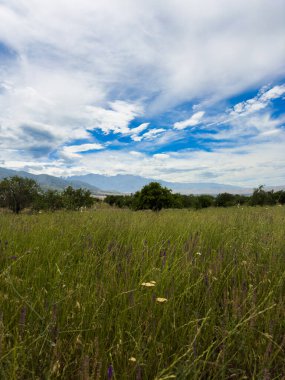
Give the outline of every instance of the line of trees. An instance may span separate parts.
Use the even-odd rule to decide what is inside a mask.
[[[254,190],[252,195],[247,196],[238,194],[222,193],[216,196],[208,195],[183,195],[177,193],[173,194],[170,189],[163,187],[157,182],[153,182],[141,188],[143,189],[131,195],[110,195],[105,198],[105,202],[112,206],[116,206],[122,208],[127,207],[136,210],[150,209],[157,212],[163,208],[191,208],[200,209],[210,207],[228,207],[241,205],[260,206],[280,204],[285,204],[285,191],[281,190],[276,192],[272,191],[266,191],[263,186],[260,186]]]
[[[200,209],[210,207],[228,207],[241,205],[260,206],[281,204],[285,204],[285,191],[281,190],[276,192],[272,191],[266,191],[263,186],[259,186],[250,196],[236,194],[224,193],[219,194],[215,197],[211,195],[191,195],[173,194],[171,190],[162,186],[156,182],[151,182],[133,195],[110,195],[105,198],[105,202],[112,206],[137,210],[149,209],[157,212],[163,208],[189,208]],[[43,191],[35,181],[31,179],[15,176],[3,179],[0,183],[0,207],[9,209],[18,214],[23,208],[29,208],[37,211],[42,210],[49,210],[53,211],[61,209],[74,210],[78,210],[83,207],[88,208],[94,204],[95,200],[89,190],[81,189],[74,189],[70,186],[61,192],[54,190]]]
[[[54,211],[60,209],[77,210],[83,207],[91,207],[95,201],[89,190],[81,189],[74,189],[70,186],[61,192],[54,190],[43,191],[38,184],[34,180],[17,176],[6,178],[0,182],[0,207],[9,209],[17,214],[25,208],[30,208],[37,211],[42,210],[49,210]]]

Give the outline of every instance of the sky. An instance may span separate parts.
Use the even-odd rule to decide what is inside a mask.
[[[243,186],[274,185],[285,185],[285,0],[279,0],[104,0],[0,0],[0,167],[61,176],[95,173],[109,175],[130,174],[176,182],[212,182]]]

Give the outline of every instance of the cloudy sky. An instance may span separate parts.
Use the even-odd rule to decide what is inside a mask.
[[[110,175],[127,173],[180,182],[214,182],[248,186],[285,184],[285,0],[103,0],[0,0],[0,166],[56,175],[82,174],[90,172]]]

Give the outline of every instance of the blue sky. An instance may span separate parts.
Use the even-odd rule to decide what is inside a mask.
[[[248,186],[285,184],[285,4],[283,0],[236,1],[222,0],[167,0],[161,1],[143,0],[83,0],[79,1],[51,0],[42,3],[37,0],[0,0],[0,166],[56,175],[82,174],[91,172],[109,175],[122,174],[134,174],[171,181],[225,183]]]

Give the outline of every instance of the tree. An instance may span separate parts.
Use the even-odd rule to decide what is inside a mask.
[[[281,191],[278,191],[274,193],[274,197],[277,203],[280,203],[278,204],[284,205],[285,203],[285,191],[283,190],[279,190]]]
[[[226,193],[222,193],[218,194],[215,200],[215,205],[218,207],[228,207],[236,205],[238,203],[237,196],[229,193],[224,192]]]
[[[70,186],[63,191],[62,196],[63,204],[66,209],[73,210],[77,210],[81,207],[90,207],[93,205],[94,201],[89,190],[79,189],[75,190]]]
[[[257,205],[263,206],[264,205],[273,205],[277,202],[276,201],[274,198],[274,190],[266,192],[263,185],[262,185],[255,189],[251,197],[250,203],[254,206]]]
[[[105,198],[104,202],[109,204],[111,206],[115,206],[121,208],[126,208],[124,207],[132,208],[133,204],[133,199],[134,199],[133,195],[109,195]]]
[[[10,209],[17,214],[23,209],[30,206],[36,198],[40,190],[39,185],[32,179],[24,178],[17,176],[12,177],[3,179],[0,183],[0,204],[2,207],[6,207]]]
[[[63,201],[61,193],[56,190],[55,190],[50,189],[45,192],[39,194],[33,203],[33,208],[36,210],[49,210],[54,211],[60,209],[64,207]]]
[[[167,208],[172,207],[173,203],[173,197],[170,189],[163,187],[157,182],[152,182],[147,185],[143,187],[141,191],[135,193],[134,198],[134,206],[135,210],[150,209],[154,211],[159,211],[163,208]]]
[[[198,195],[196,199],[197,199],[196,208],[198,209],[203,208],[207,208],[214,205],[214,201],[215,199],[214,197],[210,195],[202,194],[203,195]]]

